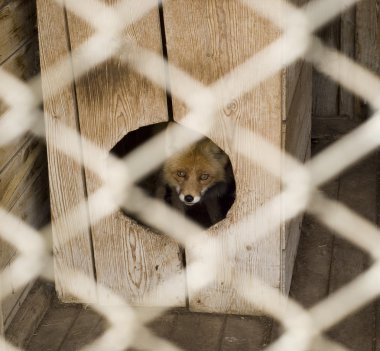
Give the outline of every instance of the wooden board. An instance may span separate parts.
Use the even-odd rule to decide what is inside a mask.
[[[352,59],[355,59],[355,50],[356,42],[355,44],[356,32],[355,34],[356,27],[355,23],[356,11],[355,6],[347,11],[341,14],[341,24],[340,47],[340,51]],[[340,87],[339,104],[339,115],[349,117],[347,118],[353,119],[358,116],[355,116],[355,106],[357,102],[353,94],[342,87]]]
[[[16,154],[12,160],[0,173],[0,202],[1,206],[15,215],[19,215],[12,210],[15,204],[20,198],[25,191],[27,191],[30,186],[35,183],[36,177],[38,178],[41,172],[43,165],[42,163],[44,159],[42,156],[43,148],[34,141],[30,141],[27,145]],[[4,267],[9,261],[16,249],[4,242],[3,243],[0,238],[0,267]]]
[[[1,184],[0,189],[1,196],[0,199],[1,206],[33,227],[38,228],[44,223],[46,223],[49,213],[47,171],[45,147],[33,140],[29,140],[26,144],[14,157],[0,173]],[[3,300],[1,305],[3,312],[6,325],[7,325],[30,289],[30,283],[28,286],[14,291]],[[0,267],[4,268],[12,263],[17,254],[16,248],[0,240]]]
[[[49,215],[49,208],[47,188],[46,163],[43,168],[38,172],[33,172],[34,176],[24,185],[20,196],[20,191],[16,191],[8,194],[9,196],[3,206],[7,209],[14,215],[20,218],[33,227],[38,228],[45,224]],[[2,301],[2,307],[7,325],[11,318],[17,311],[17,309],[25,297],[29,289],[27,287],[17,290],[13,290],[11,294]],[[12,246],[1,243],[0,248],[0,254],[4,267],[11,264],[17,255],[17,250]]]
[[[89,309],[82,308],[79,313],[77,318],[69,330],[66,334],[65,339],[59,349],[62,351],[66,351],[79,350],[86,345],[101,335],[107,328],[107,324],[106,320],[102,318],[99,314]]]
[[[37,144],[27,133],[0,150],[0,202],[3,207],[32,226],[37,227],[43,222],[43,216],[48,216],[47,189],[47,182],[45,182],[46,167],[43,163],[46,150]],[[35,4],[29,1],[15,0],[0,3],[0,62],[1,68],[23,80],[27,80],[38,72],[38,44],[35,24],[36,20]],[[27,286],[13,292],[2,301],[0,309],[3,321],[7,327],[29,291],[32,284],[28,284]],[[0,240],[0,270],[11,263],[17,253],[14,247]],[[0,100],[0,115],[9,108]]]
[[[302,68],[290,107],[287,114],[287,118],[283,125],[285,129],[283,135],[285,146],[285,151],[303,163],[310,155],[311,125],[312,93],[312,67],[305,63]],[[286,295],[289,292],[294,263],[297,250],[303,215],[297,216],[281,227],[282,233],[282,248],[281,267],[282,271],[281,278],[281,289]]]
[[[77,286],[73,284],[65,285],[61,279],[66,277],[68,271],[77,270],[93,278],[94,274],[92,256],[90,230],[86,229],[76,233],[72,225],[65,216],[73,207],[85,200],[85,188],[82,176],[83,169],[75,162],[54,149],[53,142],[62,131],[60,127],[60,122],[76,131],[78,127],[73,86],[68,86],[56,95],[44,101],[44,108],[46,112],[46,137],[48,154],[50,192],[52,218],[53,222],[59,218],[64,219],[62,228],[53,227],[54,241],[56,287],[59,297],[68,301],[77,299],[71,295],[76,293]],[[52,1],[37,0],[37,4],[42,81],[42,88],[45,95],[49,94],[56,81],[46,75],[47,69],[62,57],[68,54],[69,50],[67,41],[64,11]],[[88,292],[88,301],[96,301],[95,287]],[[62,245],[68,235],[72,236],[77,235],[67,243]],[[81,218],[86,219],[88,215],[86,211],[79,213]],[[78,158],[81,154],[81,146],[77,145]]]
[[[358,213],[374,223],[376,223],[377,215],[377,198],[376,191],[378,179],[378,164],[376,164],[377,158],[372,156],[349,170],[341,177],[339,190],[338,199]],[[332,329],[329,334],[333,336],[334,339],[355,350],[368,351],[373,351],[373,339],[376,333],[376,325],[374,325],[375,315],[375,304],[370,304],[362,308],[357,312],[348,317]],[[371,263],[369,255],[344,239],[337,237],[335,240],[331,268],[329,288],[330,294],[343,286],[365,271]]]
[[[293,277],[290,292],[290,296],[307,308],[311,307],[320,301],[328,295],[330,269],[334,238],[334,234],[332,233],[316,220],[306,215],[303,225],[303,229],[299,244],[299,248],[295,264]],[[337,199],[339,184],[337,180],[324,187],[324,193],[332,199]]]
[[[313,116],[318,117],[329,117],[338,115],[339,111],[339,87],[337,83],[330,78],[325,76],[316,70],[314,70],[313,77]],[[339,50],[340,34],[340,22],[338,18],[336,20],[318,33],[320,37],[326,45]]]
[[[183,313],[178,316],[174,329],[169,339],[175,344],[188,350],[207,351],[218,351],[219,349],[221,335],[225,317],[220,315],[205,315],[193,313]]]
[[[37,337],[31,339],[29,343],[25,348],[30,351],[38,351],[43,350],[58,351],[71,327],[77,318],[81,310],[81,306],[69,304],[61,304],[56,298],[52,302],[53,308],[50,308],[47,312],[36,330]]]
[[[303,67],[304,61],[303,59],[299,59],[294,63],[287,67],[286,67],[285,71],[283,75],[283,82],[282,82],[284,98],[283,101],[284,106],[283,107],[283,115],[282,117],[285,121],[288,116],[289,110],[292,104],[294,97],[297,85],[299,80],[302,67]],[[306,4],[309,0],[293,0],[289,2],[298,7],[301,7]]]
[[[27,80],[38,72],[39,61],[36,53],[38,52],[38,46],[37,35],[34,35],[31,39],[22,46],[1,65],[1,68],[14,75],[14,76],[23,80]],[[11,160],[18,151],[20,151],[31,138],[32,135],[26,134],[4,147],[0,148],[0,172]],[[0,99],[0,114],[6,111],[7,107]]]
[[[97,280],[127,298],[129,302],[139,305],[149,292],[157,295],[151,300],[151,304],[185,306],[185,284],[179,247],[175,242],[164,236],[160,236],[130,220],[119,211],[91,226]],[[81,133],[105,151],[98,159],[107,171],[107,152],[128,132],[150,124],[167,121],[166,93],[132,71],[130,67],[122,65],[114,59],[110,59],[75,82],[77,100]],[[158,7],[127,29],[126,36],[131,36],[142,46],[161,54],[161,40]],[[70,41],[74,49],[93,33],[91,28],[75,16],[68,14],[68,21]],[[173,298],[156,294],[156,287],[174,274],[179,275],[182,279]],[[99,187],[99,179],[86,169],[86,184],[89,195]],[[118,2],[108,1],[109,6]],[[90,206],[90,217],[93,210]]]
[[[37,282],[30,291],[23,305],[9,326],[6,331],[6,338],[14,345],[23,348],[35,332],[38,326],[49,307],[52,296],[52,287],[47,286],[45,283]]]
[[[380,63],[378,59],[380,51],[380,31],[378,9],[378,4],[376,0],[366,0],[368,1],[363,1],[357,4],[356,9],[356,57],[357,61],[375,73],[380,74]]]
[[[208,287],[199,292],[194,290],[194,282],[188,279],[189,302],[191,310],[196,311],[239,313],[252,313],[252,307],[240,296],[236,286],[240,285],[244,289],[244,274],[248,273],[262,278],[265,282],[274,287],[280,287],[280,253],[279,246],[280,230],[273,232],[257,244],[245,246],[241,244],[240,235],[248,232],[255,238],[255,227],[236,229],[236,225],[248,214],[253,212],[280,190],[279,181],[270,176],[259,167],[250,163],[243,157],[234,153],[234,144],[247,143],[235,130],[224,127],[223,118],[227,118],[252,131],[258,132],[275,145],[281,148],[281,135],[282,97],[281,80],[281,72],[261,84],[260,87],[235,100],[222,110],[217,125],[208,136],[229,154],[233,167],[237,188],[237,198],[226,219],[209,229],[208,234],[220,238],[219,244],[220,256],[225,258],[226,272],[232,266],[234,275],[219,273]],[[277,38],[279,33],[269,22],[255,15],[252,10],[238,2],[214,0],[191,1],[177,0],[164,3],[164,17],[169,61],[188,72],[191,76],[206,85],[211,84]],[[180,123],[186,109],[180,101],[174,99],[174,119]],[[193,262],[200,247],[186,252],[187,264]],[[253,140],[252,151],[256,147]]]
[[[0,6],[0,64],[1,64],[34,35],[36,34],[35,25],[36,20],[35,15],[35,5],[32,1],[14,0]]]
[[[35,281],[32,281],[20,289],[12,291],[12,294],[8,296],[4,299],[2,303],[2,307],[4,318],[4,328],[7,329],[10,324],[17,313],[17,312],[28,295]]]
[[[378,60],[380,53],[380,32],[378,7],[379,3],[375,0],[360,1],[356,6],[356,28],[355,47],[356,61],[374,73],[378,75],[380,74],[380,65]],[[367,118],[370,114],[368,103],[367,101],[360,101],[355,104],[355,110],[357,117],[363,119]]]
[[[271,320],[265,317],[249,317],[229,316],[228,315],[224,332],[222,336],[220,351],[247,351],[262,350],[270,341]]]

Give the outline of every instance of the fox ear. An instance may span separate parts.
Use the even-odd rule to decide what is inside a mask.
[[[210,154],[224,166],[226,166],[228,162],[228,157],[226,153],[214,143],[210,140],[207,140],[206,143],[205,148],[206,152],[210,153]]]

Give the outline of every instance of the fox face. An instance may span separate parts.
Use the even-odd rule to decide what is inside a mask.
[[[204,194],[212,187],[216,184],[222,182],[226,182],[226,174],[225,167],[228,161],[227,155],[211,141],[207,139],[203,139],[182,151],[176,153],[165,162],[163,168],[163,179],[165,183],[176,191],[181,202],[188,206],[191,206],[201,201]]]

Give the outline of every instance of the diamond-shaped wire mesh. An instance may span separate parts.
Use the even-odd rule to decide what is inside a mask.
[[[133,39],[126,40],[122,34],[125,28],[142,18],[158,4],[156,0],[124,0],[111,7],[97,0],[54,0],[59,6],[63,6],[93,27],[94,34],[64,58],[47,69],[46,76],[57,84],[50,89],[48,99],[72,82],[72,62],[75,69],[75,76],[79,77],[109,59],[116,56],[140,74],[158,85],[186,104],[190,111],[183,120],[183,124],[201,126],[205,135],[215,122],[213,117],[219,108],[216,101],[228,102],[251,90],[273,74],[302,58],[346,88],[370,103],[376,112],[367,122],[303,165],[269,143],[259,135],[239,127],[239,133],[247,140],[254,140],[262,152],[258,152],[254,160],[284,183],[283,191],[236,226],[242,226],[258,218],[269,218],[273,228],[305,211],[311,213],[327,226],[371,255],[373,263],[367,270],[354,280],[307,311],[290,298],[285,313],[282,307],[287,298],[255,277],[247,275],[244,287],[235,287],[245,300],[264,307],[266,313],[280,321],[285,330],[280,338],[268,346],[266,350],[307,350],[310,345],[319,350],[343,350],[347,349],[322,336],[323,332],[357,309],[374,299],[380,294],[379,280],[380,276],[380,233],[375,226],[340,203],[327,198],[317,190],[320,186],[378,147],[380,130],[379,100],[380,79],[343,55],[323,45],[312,33],[357,1],[355,0],[314,0],[301,10],[281,0],[240,0],[283,30],[282,35],[261,51],[209,86],[205,86],[155,53],[139,46]],[[100,149],[75,131],[62,124],[60,128],[61,132],[53,142],[54,147],[99,175],[104,185],[88,198],[88,203],[81,203],[66,215],[65,221],[72,224],[71,233],[77,233],[89,224],[79,215],[89,202],[96,211],[90,218],[95,222],[115,211],[122,205],[133,210],[138,209],[144,220],[171,236],[185,247],[199,240],[217,240],[203,236],[201,228],[178,214],[162,203],[148,198],[133,184],[164,160],[167,155],[156,154],[151,164],[135,161],[151,158],[157,140],[165,137],[160,135],[137,150],[138,157],[128,157],[123,160],[111,159],[110,171],[107,178],[100,172],[95,161]],[[164,312],[164,308],[149,312],[138,312],[129,306],[125,300],[81,273],[73,271],[62,277],[78,288],[73,293],[79,300],[86,301],[86,292],[96,286],[109,299],[106,304],[95,304],[93,308],[108,320],[110,326],[104,334],[82,350],[107,350],[111,344],[113,350],[123,350],[130,346],[151,350],[180,350],[175,345],[150,333],[145,324]],[[3,209],[0,212],[0,237],[18,250],[17,259],[5,270],[0,273],[1,286],[0,302],[13,290],[40,276],[53,280],[51,248],[51,225],[37,231]],[[0,146],[5,146],[28,131],[44,139],[43,112],[38,108],[43,100],[40,89],[41,77],[37,76],[26,83],[0,69],[0,97],[9,107],[0,119]],[[202,263],[195,261],[186,268],[188,274],[198,278],[196,288],[200,289],[211,282],[220,266],[219,255],[212,251],[203,256]],[[163,221],[152,220],[144,211],[143,205],[152,201],[161,217],[171,216],[170,227]],[[169,293],[179,278],[175,276],[156,288]],[[168,89],[164,71],[155,69],[164,65],[170,71],[172,84]],[[19,350],[0,336],[0,349]],[[272,210],[285,200],[288,205],[285,213],[277,214]],[[128,202],[118,196],[121,186],[133,200]],[[87,156],[84,162],[75,148],[80,144]],[[257,238],[267,235],[267,227],[257,234]],[[279,173],[277,165],[285,161],[285,168]],[[235,151],[251,157],[245,148]],[[11,284],[7,279],[11,275],[18,278]],[[242,236],[240,240],[252,242],[251,238]],[[61,218],[54,224],[59,227]],[[179,132],[173,126],[172,133]],[[182,235],[186,227],[187,236]],[[204,247],[218,247],[210,244]],[[226,120],[226,125],[234,123]]]

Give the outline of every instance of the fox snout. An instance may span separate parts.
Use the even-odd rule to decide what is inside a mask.
[[[201,196],[200,195],[196,195],[188,194],[179,193],[179,196],[180,200],[188,206],[191,206],[197,203],[201,200]]]

